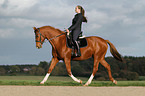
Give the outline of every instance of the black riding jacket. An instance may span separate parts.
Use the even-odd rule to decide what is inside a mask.
[[[73,40],[75,41],[78,37],[81,32],[81,26],[83,21],[83,17],[82,13],[77,13],[79,14],[76,14],[72,21],[72,25],[67,29],[72,32]]]
[[[77,13],[79,14],[76,14],[72,21],[72,25],[67,29],[70,31],[81,31],[81,26],[83,21],[83,17],[82,13]]]

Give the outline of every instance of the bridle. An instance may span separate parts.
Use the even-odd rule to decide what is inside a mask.
[[[40,34],[40,40],[38,41],[36,40],[35,42],[40,42],[41,44],[45,43],[41,41],[41,35],[44,39],[45,37],[40,33],[40,29],[38,27],[39,33],[36,33],[35,31],[35,36],[38,34]]]
[[[35,36],[38,34],[40,34],[40,40],[38,41],[36,40],[35,42],[40,42],[42,44],[45,42],[43,41],[42,43],[41,39],[41,35],[44,39],[45,38],[41,33],[39,28],[38,27],[39,32],[37,34],[35,31]],[[52,41],[51,40],[56,38],[64,34],[67,34],[65,33],[67,32],[63,33],[54,37],[53,37],[49,39],[47,38],[48,41]]]

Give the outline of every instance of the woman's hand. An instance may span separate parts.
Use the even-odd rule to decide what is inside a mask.
[[[68,36],[69,34],[71,32],[67,29],[66,30]]]

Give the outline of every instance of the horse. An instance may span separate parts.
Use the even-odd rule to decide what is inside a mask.
[[[113,44],[108,40],[104,40],[104,39],[100,37],[94,36],[85,37],[87,41],[88,45],[86,47],[82,48],[80,48],[81,54],[81,56],[79,57],[72,58],[71,55],[72,49],[67,47],[66,42],[66,32],[62,31],[51,26],[43,26],[39,28],[33,27],[35,35],[35,38],[36,46],[38,49],[42,48],[43,43],[45,40],[46,39],[49,41],[52,46],[52,58],[50,66],[47,73],[46,74],[44,78],[40,83],[40,84],[44,84],[46,82],[52,71],[56,65],[60,60],[63,60],[65,64],[67,71],[68,75],[75,81],[82,84],[82,80],[79,79],[75,77],[74,76],[71,71],[71,60],[85,60],[90,58],[93,57],[94,61],[93,71],[90,77],[87,82],[86,82],[84,86],[88,86],[92,81],[95,75],[98,70],[99,63],[101,64],[107,69],[110,81],[111,81],[115,84],[117,84],[117,82],[112,76],[111,72],[111,68],[109,64],[105,61],[105,56],[108,48],[108,44],[110,47],[110,51],[114,58],[122,62],[123,60],[122,56],[119,53]]]

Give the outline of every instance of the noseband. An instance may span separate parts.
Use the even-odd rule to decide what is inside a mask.
[[[40,40],[38,41],[36,40],[35,42],[40,42],[41,44],[45,43],[41,41],[41,35],[44,39],[45,37],[40,33],[40,29],[38,27],[39,33],[36,33],[35,31],[36,36],[38,34],[40,34]],[[54,37],[53,37],[49,39],[47,37],[47,41],[48,39],[49,41],[58,37],[64,34],[67,34],[65,33],[67,32],[63,33]]]

